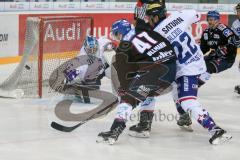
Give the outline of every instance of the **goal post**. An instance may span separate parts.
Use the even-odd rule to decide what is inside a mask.
[[[50,17],[28,17],[26,21],[26,29],[24,45],[24,49],[21,60],[19,64],[11,75],[4,81],[0,85],[0,97],[9,97],[18,98],[22,97],[31,98],[37,97],[41,98],[42,97],[51,95],[49,91],[53,92],[49,87],[48,80],[51,74],[58,66],[76,56],[80,50],[82,46],[83,41],[88,34],[92,34],[93,28],[93,20],[91,17],[69,16],[54,16]]]

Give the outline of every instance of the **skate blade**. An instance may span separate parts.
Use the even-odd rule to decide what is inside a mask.
[[[188,132],[193,132],[194,131],[191,126],[192,125],[188,126],[184,125],[185,126],[179,126],[180,128],[181,129]]]
[[[129,131],[128,135],[133,137],[140,138],[149,138],[150,136],[150,132],[148,131],[144,131],[140,133],[132,131]]]
[[[98,136],[96,140],[96,143],[105,143],[111,145],[112,145],[117,141],[115,139],[111,138],[105,138]]]
[[[222,144],[228,142],[231,138],[232,140],[232,136],[228,134],[224,133],[226,134],[224,134],[220,137],[219,137],[214,140],[213,140],[211,144],[216,145]]]
[[[234,92],[238,94],[240,94],[239,91],[235,90]]]

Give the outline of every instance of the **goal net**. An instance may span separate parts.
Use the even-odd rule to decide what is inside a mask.
[[[49,88],[48,80],[52,72],[59,66],[63,63],[75,57],[78,53],[82,45],[83,41],[87,34],[91,33],[93,25],[93,19],[89,17],[56,16],[52,17],[28,17],[26,21],[26,30],[24,46],[24,50],[21,61],[12,74],[4,81],[0,85],[0,97],[11,97],[16,98],[25,97],[27,98],[46,97],[52,94],[53,91]]]

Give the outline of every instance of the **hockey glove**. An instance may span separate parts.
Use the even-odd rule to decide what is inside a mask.
[[[73,70],[67,71],[64,72],[66,78],[68,83],[73,81],[80,73],[78,70],[74,69]]]

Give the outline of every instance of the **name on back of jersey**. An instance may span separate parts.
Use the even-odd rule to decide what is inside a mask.
[[[164,33],[165,34],[166,34],[170,31],[175,27],[180,24],[184,21],[181,17],[179,17],[170,22],[164,27],[163,26],[162,30]]]
[[[149,34],[148,32],[144,31],[139,33],[132,39],[132,43],[134,47],[137,51],[136,53],[140,53],[140,55],[145,56],[146,56],[155,62],[156,61],[166,61],[170,59],[175,57],[175,54],[171,47],[168,46],[170,46],[169,42],[158,34],[154,32],[153,32]]]
[[[171,33],[168,37],[167,35],[167,38],[169,42],[173,42],[175,39],[177,37],[182,33],[184,32],[179,28],[177,28],[172,32]]]
[[[165,47],[166,47],[166,43],[162,42],[158,44],[153,48],[147,52],[147,55],[151,56],[157,52]]]

